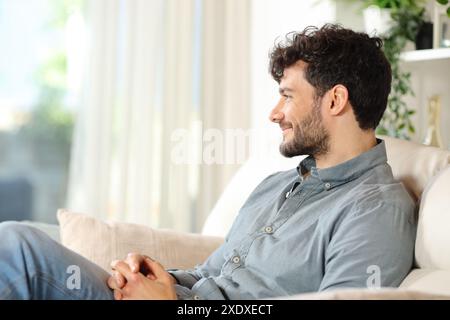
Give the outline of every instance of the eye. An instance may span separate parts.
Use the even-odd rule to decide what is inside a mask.
[[[286,99],[291,99],[292,97],[292,96],[284,94],[283,93],[283,97]]]

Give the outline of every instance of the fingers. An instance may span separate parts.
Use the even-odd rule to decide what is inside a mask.
[[[123,275],[116,271],[114,271],[113,274],[117,284],[118,284],[119,288],[123,288],[123,287],[126,283],[126,281]]]
[[[108,278],[107,283],[108,287],[113,290],[118,289],[118,285],[117,285],[116,281],[113,276],[112,276]]]
[[[151,280],[156,280],[157,279],[155,275],[151,273],[149,273],[146,277]]]
[[[157,278],[157,277],[152,270],[151,266],[148,261],[155,261],[146,255],[144,258],[143,264],[144,263],[148,271],[146,277],[151,280],[156,280]]]
[[[118,272],[128,281],[134,277],[132,276],[136,276],[137,275],[133,272],[131,270],[128,264],[123,261],[117,261],[119,262],[115,263],[113,268]]]
[[[125,262],[127,262],[132,272],[136,273],[139,272],[141,265],[144,259],[144,256],[140,254],[134,253],[130,253],[127,255],[127,259],[126,257]]]
[[[113,271],[113,276],[117,285],[119,289],[121,289],[125,286],[126,282],[126,281],[123,275],[116,271]]]
[[[126,282],[125,278],[118,272],[117,271],[113,271],[111,277],[109,277],[107,282],[108,286],[112,289],[121,289],[125,286]]]
[[[144,276],[151,280],[156,280],[158,277],[153,273],[152,269],[156,267],[152,266],[146,261],[155,261],[147,256],[136,253],[129,253],[125,259],[126,260],[115,260],[111,262],[111,267],[113,270],[112,276],[116,279],[114,284],[111,279],[111,285],[115,288],[121,289],[125,286],[127,281],[126,276],[121,274],[120,270],[118,270],[117,266],[119,262],[126,263],[124,264],[128,265],[131,272],[136,273],[142,272]]]
[[[123,296],[121,292],[120,291],[120,290],[115,289],[114,292],[114,299],[117,300],[122,300],[123,298]]]
[[[170,280],[169,276],[171,276],[168,273],[160,263],[149,258],[145,258],[145,260],[144,260],[146,264],[152,272],[156,277],[157,279],[166,280]]]
[[[110,263],[110,267],[114,270],[116,265],[120,260],[114,260]]]

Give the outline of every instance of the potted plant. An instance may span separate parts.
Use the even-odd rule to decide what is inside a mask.
[[[386,112],[377,130],[377,134],[384,134],[401,138],[409,139],[411,134],[414,134],[415,129],[411,119],[415,111],[409,108],[404,101],[405,95],[415,95],[411,87],[410,73],[402,70],[400,66],[400,55],[409,41],[414,42],[417,49],[432,49],[432,33],[433,27],[432,23],[425,20],[425,10],[426,0],[364,0],[363,3],[367,10],[380,10],[377,28],[372,26],[366,20],[366,29],[370,34],[375,28],[377,31],[377,35],[384,39],[384,51],[392,67],[392,87]],[[436,0],[436,2],[442,5],[448,5],[450,0]],[[374,19],[366,10],[363,16]],[[450,5],[446,11],[450,18]],[[389,14],[390,20],[385,17]]]
[[[376,34],[379,36],[386,34],[394,25],[394,21],[391,16],[391,12],[390,8],[385,8],[372,4],[363,10],[364,22],[365,29],[366,33],[371,34]]]
[[[414,95],[412,88],[411,89],[410,73],[401,69],[400,64],[400,55],[409,41],[415,42],[416,36],[424,21],[425,6],[426,0],[365,0],[361,2],[365,8],[364,14],[365,18],[370,16],[369,11],[380,10],[378,15],[380,18],[377,28],[372,26],[366,21],[366,31],[370,34],[376,28],[376,34],[384,40],[384,51],[392,67],[392,84],[391,93],[388,100],[388,104],[386,112],[377,129],[378,134],[388,135],[400,138],[409,139],[411,134],[415,134],[415,130],[412,120],[415,111],[410,108],[404,101],[404,97],[408,95]],[[388,15],[390,19],[386,19]]]
[[[439,4],[443,5],[447,5],[449,4],[449,0],[436,0]],[[450,5],[449,5],[446,10],[447,15],[450,19]]]

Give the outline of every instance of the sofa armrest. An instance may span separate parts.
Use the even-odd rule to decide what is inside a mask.
[[[65,210],[59,210],[58,217],[61,229],[61,240],[62,244],[110,272],[110,262],[117,259],[124,259],[128,253],[133,252],[141,253],[149,256],[160,262],[166,269],[189,269],[202,262],[217,248],[224,242],[223,238],[163,229],[156,229],[141,225],[115,222],[106,222],[81,214],[71,213]]]

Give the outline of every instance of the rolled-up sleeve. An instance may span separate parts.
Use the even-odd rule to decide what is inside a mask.
[[[215,277],[220,275],[220,271],[225,260],[223,256],[224,244],[223,244],[213,252],[203,264],[198,264],[195,268],[186,270],[178,269],[168,269],[167,271],[176,279],[178,283],[175,288],[176,288],[179,299],[194,299],[196,296],[196,292],[192,290],[196,283],[198,283],[201,279]]]

